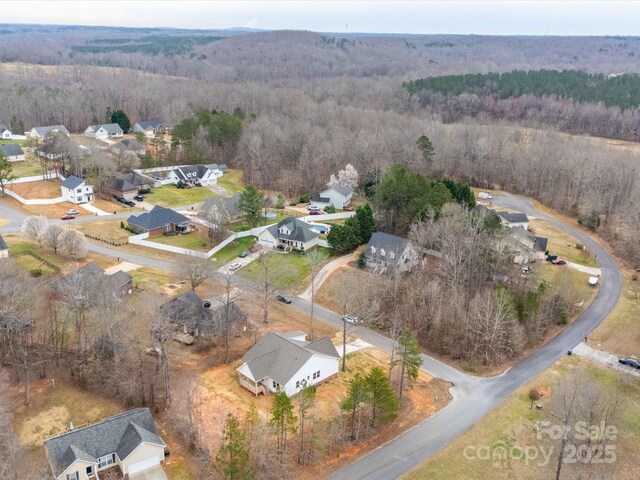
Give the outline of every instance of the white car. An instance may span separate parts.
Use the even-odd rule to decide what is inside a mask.
[[[360,317],[348,315],[344,315],[343,318],[344,321],[350,324],[354,325],[358,323]]]
[[[307,207],[309,211],[319,211],[320,209],[320,208],[314,205],[310,205]]]
[[[234,271],[240,268],[241,268],[241,264],[237,262],[232,262],[234,263],[229,264],[228,268],[232,271]]]
[[[67,215],[75,215],[81,213],[76,209],[70,209],[66,211]]]

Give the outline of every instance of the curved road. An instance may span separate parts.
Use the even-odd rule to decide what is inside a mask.
[[[509,194],[494,197],[493,203],[502,207],[514,209],[543,220],[573,236],[596,255],[602,269],[602,281],[597,294],[589,308],[554,338],[500,376],[489,378],[472,377],[428,357],[423,369],[434,376],[453,382],[455,386],[451,389],[454,399],[448,406],[412,429],[331,475],[330,479],[378,479],[383,480],[396,478],[426,459],[470,428],[482,417],[521,386],[546,369],[581,342],[589,333],[601,323],[616,305],[622,289],[622,276],[615,261],[602,246],[580,231],[534,208],[529,200]],[[375,338],[371,338],[372,332],[360,327],[356,334],[369,343],[378,344]],[[299,298],[293,304],[302,309],[306,309]]]

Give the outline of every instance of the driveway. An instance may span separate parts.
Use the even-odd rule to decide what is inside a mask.
[[[638,377],[640,378],[640,371],[630,367],[620,364],[618,360],[618,356],[613,355],[605,351],[599,350],[596,349],[583,342],[582,342],[572,350],[572,354],[574,354],[605,366],[614,370]]]
[[[317,293],[321,286],[334,271],[340,268],[347,266],[348,263],[355,260],[355,253],[350,253],[352,254],[345,255],[333,260],[327,264],[317,273],[313,283],[315,293]],[[299,295],[301,298],[311,301],[312,288],[311,284],[306,290]]]
[[[148,469],[144,471],[129,475],[129,480],[168,480],[168,478],[161,465],[159,465]]]
[[[114,266],[105,269],[105,275],[111,275],[119,271],[128,272],[140,268],[140,265],[135,264],[128,262],[122,262]]]
[[[112,213],[106,212],[90,204],[81,204],[78,206],[98,216],[106,216],[113,215]]]
[[[258,258],[260,254],[258,251],[254,253],[250,254],[243,258],[238,257],[234,259],[228,263],[218,268],[218,272],[224,275],[228,272],[232,274],[240,270],[240,268],[244,267],[252,262]],[[233,271],[229,270],[228,266],[232,263],[240,263],[241,267]]]
[[[567,267],[580,272],[586,273],[592,276],[600,276],[602,272],[600,268],[590,267],[585,266],[575,263],[567,261]]]

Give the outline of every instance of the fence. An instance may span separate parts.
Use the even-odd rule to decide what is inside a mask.
[[[40,175],[25,177],[21,177],[7,182],[8,185],[12,184],[25,183],[37,181],[48,180],[56,178],[63,180],[65,179],[58,172],[54,171],[50,171],[42,175]]]
[[[135,235],[128,238],[128,243],[170,252],[184,255],[200,257],[201,258],[209,258],[207,253],[169,245],[162,244],[146,240],[149,236],[148,232],[143,234]]]
[[[52,199],[25,199],[16,193],[6,188],[5,192],[7,195],[15,199],[21,203],[27,205],[48,205],[60,203],[67,201],[64,197],[59,197]]]

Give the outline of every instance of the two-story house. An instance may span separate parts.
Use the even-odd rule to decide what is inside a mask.
[[[75,204],[90,203],[95,200],[93,186],[87,184],[86,181],[78,177],[71,175],[64,180],[61,184],[61,195],[65,200]]]

